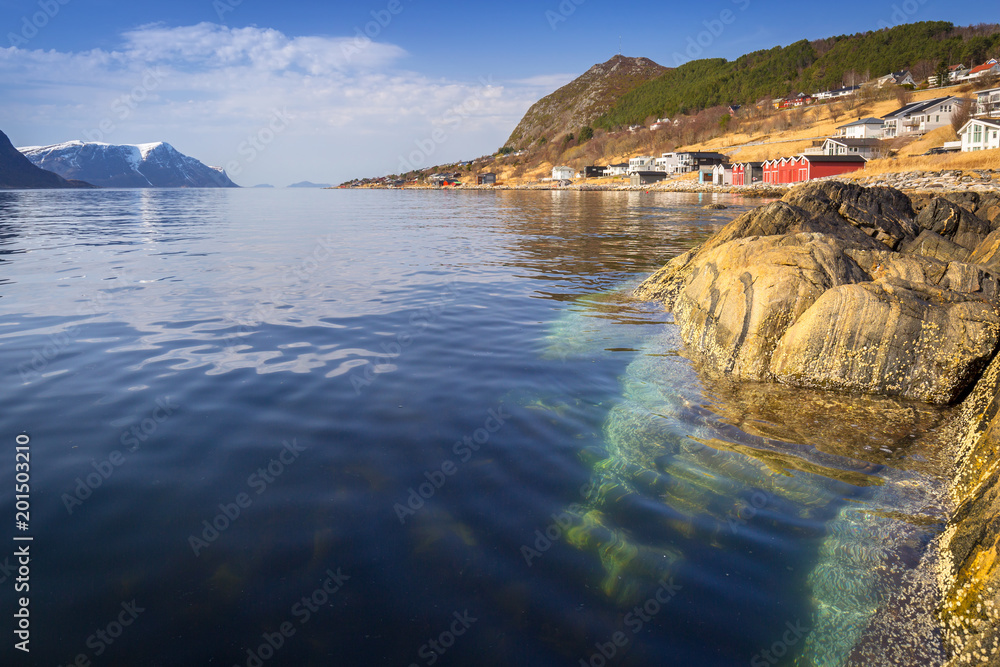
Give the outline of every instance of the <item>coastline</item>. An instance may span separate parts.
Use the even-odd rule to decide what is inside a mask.
[[[741,215],[700,246],[676,258],[648,278],[635,292],[636,299],[660,302],[671,312],[689,351],[710,375],[720,373],[738,383],[766,382],[838,393],[907,398],[956,410],[942,426],[920,436],[934,441],[944,464],[946,494],[942,529],[912,573],[915,580],[936,582],[935,593],[923,598],[901,578],[887,592],[902,608],[868,625],[866,643],[888,641],[906,654],[916,622],[925,635],[942,638],[949,657],[932,664],[1000,666],[1000,292],[1000,187],[954,175],[901,176],[921,191],[834,182],[801,185],[779,200]],[[929,606],[930,619],[923,621],[908,612]],[[823,287],[803,302],[803,293],[822,283]],[[954,182],[930,188],[945,178]],[[948,386],[929,391],[937,382]],[[718,311],[716,303],[731,304]],[[753,297],[762,288],[767,296]]]
[[[702,184],[692,179],[672,179],[653,184],[636,186],[626,183],[602,183],[574,182],[567,185],[558,185],[551,182],[536,182],[513,184],[483,185],[463,185],[456,187],[438,187],[430,185],[409,185],[399,186],[371,185],[355,188],[328,188],[335,189],[417,190],[444,191],[553,191],[616,192],[662,192],[728,194],[759,198],[779,198],[801,184],[769,184],[761,183],[745,186]],[[850,177],[836,176],[813,180],[812,183],[833,182],[851,182],[867,187],[891,187],[907,193],[934,194],[953,192],[970,192],[986,193],[1000,191],[1000,170],[976,170],[910,171],[869,174],[857,172]]]

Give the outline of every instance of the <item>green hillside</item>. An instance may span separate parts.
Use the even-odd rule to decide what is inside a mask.
[[[649,117],[673,116],[723,104],[751,104],[764,97],[781,97],[793,92],[815,92],[878,77],[893,71],[915,68],[914,79],[932,74],[941,61],[951,64],[962,63],[969,67],[981,64],[991,57],[1000,57],[1000,25],[992,24],[961,28],[947,22],[920,22],[877,31],[840,36],[811,42],[803,40],[790,45],[747,54],[734,61],[710,59],[692,61],[677,67],[621,96],[615,105],[595,122],[596,126],[609,129],[642,122]]]

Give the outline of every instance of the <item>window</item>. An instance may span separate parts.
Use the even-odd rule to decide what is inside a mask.
[[[972,142],[977,144],[982,142],[982,126],[978,125],[973,125],[973,137]]]

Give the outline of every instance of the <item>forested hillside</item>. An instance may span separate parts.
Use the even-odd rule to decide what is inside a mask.
[[[711,59],[691,61],[671,70],[623,95],[611,109],[595,122],[596,126],[609,129],[642,122],[648,118],[688,113],[723,104],[751,104],[765,97],[781,97],[793,92],[811,93],[861,82],[903,69],[912,69],[916,80],[932,75],[941,63],[975,66],[992,57],[1000,57],[1000,25],[988,24],[961,28],[947,22],[921,22],[878,31],[839,36],[810,42],[803,40],[790,45],[747,54],[734,61]]]

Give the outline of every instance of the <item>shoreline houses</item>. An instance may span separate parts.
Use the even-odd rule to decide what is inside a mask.
[[[808,151],[804,154],[835,155],[859,155],[868,159],[872,159],[883,156],[884,148],[882,140],[877,138],[854,138],[830,137],[823,141],[816,152]]]
[[[751,185],[758,183],[763,182],[763,162],[745,162],[734,164],[732,168],[732,185],[736,186]]]
[[[787,184],[805,182],[810,180],[849,173],[864,169],[867,159],[859,155],[800,155],[791,157],[784,157],[766,161],[762,163],[763,182],[773,184]]]
[[[565,166],[555,166],[552,170],[552,180],[558,181],[567,180],[573,180],[575,172],[571,167]]]
[[[727,156],[716,152],[672,152],[663,154],[655,160],[653,170],[675,175],[697,171],[706,166],[714,167],[715,165],[728,162]]]
[[[945,96],[908,104],[882,117],[884,122],[883,135],[886,140],[921,133],[925,133],[943,126],[950,124],[953,116],[967,100],[953,96]]]
[[[655,157],[644,155],[631,158],[628,164],[628,173],[633,174],[639,172],[649,171],[650,172],[655,171]]]

